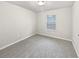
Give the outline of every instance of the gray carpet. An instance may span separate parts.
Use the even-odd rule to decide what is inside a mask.
[[[33,36],[20,42],[13,45],[0,51],[0,58],[76,58],[77,56],[73,47],[73,46],[71,42],[59,39],[51,38],[39,35],[34,35],[36,36]]]

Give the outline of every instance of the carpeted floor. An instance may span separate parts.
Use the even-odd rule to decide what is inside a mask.
[[[73,46],[71,42],[59,39],[51,38],[39,35],[34,35],[36,36],[33,36],[20,42],[13,45],[0,51],[0,58],[77,58],[77,56]]]

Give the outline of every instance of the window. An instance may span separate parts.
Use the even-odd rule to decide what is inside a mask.
[[[56,15],[48,15],[47,18],[47,29],[57,30],[56,29]]]

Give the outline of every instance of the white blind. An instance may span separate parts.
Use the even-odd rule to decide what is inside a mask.
[[[56,15],[48,15],[47,18],[47,29],[57,30],[56,29]]]

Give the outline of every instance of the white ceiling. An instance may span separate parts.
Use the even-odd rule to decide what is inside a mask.
[[[72,6],[74,2],[72,1],[46,1],[46,4],[43,6],[39,6],[37,3],[37,1],[7,1],[10,3],[18,5],[24,8],[29,9],[33,11],[38,12],[50,10],[53,9],[51,10],[55,9],[67,7],[71,7]]]

